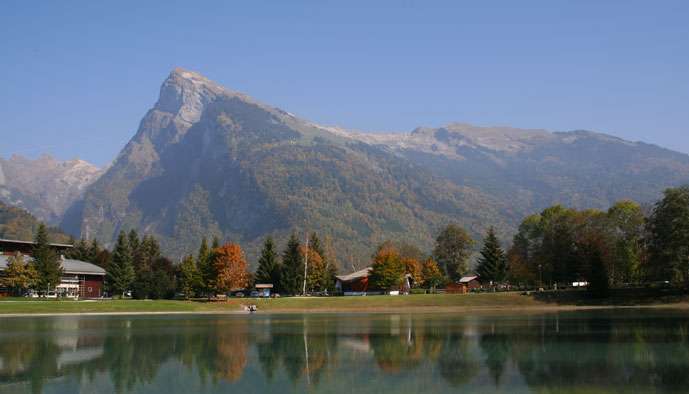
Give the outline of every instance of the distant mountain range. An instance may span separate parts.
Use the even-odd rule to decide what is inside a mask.
[[[82,160],[59,161],[48,155],[44,155],[34,160],[17,155],[14,155],[8,159],[0,158],[0,201],[28,210],[39,219],[50,224],[59,224],[66,209],[81,197],[86,187],[100,176],[101,170],[97,167]]]
[[[504,240],[509,238],[522,218],[556,202],[579,208],[605,208],[618,199],[630,198],[642,202],[653,202],[665,188],[689,182],[689,156],[651,145],[587,131],[557,132],[453,124],[438,128],[419,128],[410,133],[371,134],[318,125],[221,86],[196,73],[176,68],[162,84],[158,101],[141,122],[139,130],[106,171],[96,180],[83,181],[84,192],[71,194],[72,204],[62,217],[62,227],[73,234],[111,242],[119,230],[133,228],[160,236],[164,250],[175,258],[194,251],[203,236],[215,236],[241,242],[254,257],[262,239],[269,234],[283,241],[292,231],[309,229],[331,238],[345,269],[367,261],[375,245],[386,239],[408,241],[430,250],[435,233],[444,225],[453,221],[467,227],[477,239],[490,224],[497,227]],[[22,202],[25,207],[40,216],[39,205]],[[59,217],[60,203],[50,213]]]

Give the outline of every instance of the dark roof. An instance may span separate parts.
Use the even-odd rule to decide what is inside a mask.
[[[6,239],[0,238],[0,244],[6,243],[15,244],[31,245],[35,245],[35,242],[31,241],[24,241],[20,240]],[[63,248],[73,248],[73,245],[68,244],[54,243],[50,243],[49,246]]]
[[[62,266],[66,274],[104,275],[106,275],[106,271],[102,268],[91,263],[78,260],[68,259],[62,259]],[[10,256],[6,255],[0,255],[0,271],[5,270],[7,267]],[[33,258],[24,255],[25,261],[29,261]]]

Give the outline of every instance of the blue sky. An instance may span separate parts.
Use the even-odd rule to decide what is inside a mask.
[[[689,152],[689,1],[680,1],[388,1],[219,1],[215,2],[133,1],[99,2],[87,1],[41,2],[3,1],[0,22],[0,157],[16,153],[34,157],[45,151],[63,159],[78,157],[103,165],[110,162],[134,133],[142,116],[155,103],[161,82],[175,65],[195,70],[224,85],[318,123],[367,130],[409,131],[418,126],[439,126],[453,121],[556,130],[589,129]]]

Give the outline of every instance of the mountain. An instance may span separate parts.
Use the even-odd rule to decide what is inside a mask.
[[[584,131],[557,133],[499,127],[486,128],[457,123],[441,128],[419,128],[410,133],[368,134],[315,124],[221,86],[196,73],[176,68],[162,84],[158,101],[144,117],[137,132],[106,171],[65,214],[61,225],[71,233],[112,242],[118,231],[133,228],[160,236],[164,250],[175,258],[193,252],[204,235],[241,242],[253,258],[264,236],[273,235],[282,243],[292,231],[313,230],[331,238],[345,269],[367,264],[374,246],[385,239],[411,242],[430,251],[435,233],[445,224],[454,221],[466,227],[477,239],[489,225],[495,225],[506,240],[524,216],[557,202],[578,207],[606,207],[619,198],[633,198],[643,202],[655,200],[664,188],[689,181],[689,156],[645,144],[629,142],[606,135]]]
[[[11,206],[7,204],[0,202],[0,239],[7,239],[29,241],[33,241],[35,232],[41,222],[23,209]],[[50,242],[65,243],[69,242],[70,237],[58,229],[53,227],[48,228]]]
[[[101,171],[98,167],[82,160],[59,161],[48,155],[44,155],[34,160],[14,155],[8,159],[0,158],[0,201],[28,210],[39,219],[51,224],[59,223],[66,209],[80,198],[86,187],[100,175]]]
[[[562,204],[581,209],[592,208],[605,209],[618,200],[631,199],[645,203],[654,202],[665,188],[689,183],[689,156],[653,145],[628,141],[615,137],[590,131],[550,132],[543,130],[530,130],[505,127],[479,127],[467,124],[457,123],[439,128],[419,128],[408,134],[369,134],[340,131],[340,134],[386,149],[455,183],[469,185],[506,202],[525,214],[533,213],[553,204]]]
[[[345,261],[367,259],[374,245],[388,238],[404,240],[429,247],[434,233],[445,223],[457,221],[478,232],[489,219],[507,227],[515,218],[497,216],[495,210],[508,210],[498,200],[477,190],[440,178],[394,154],[367,144],[346,138],[278,109],[259,103],[244,95],[221,87],[196,73],[176,68],[162,85],[158,101],[142,120],[138,131],[106,172],[87,189],[82,200],[72,206],[63,221],[63,227],[73,233],[111,241],[120,229],[136,228],[159,236],[166,251],[177,257],[194,251],[203,236],[216,236],[242,242],[252,256],[265,235],[270,234],[283,241],[292,231],[310,229],[332,237],[335,247]]]

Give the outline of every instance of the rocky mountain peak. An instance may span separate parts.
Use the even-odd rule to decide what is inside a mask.
[[[227,92],[224,88],[211,81],[198,73],[180,68],[175,68],[161,86],[159,98],[155,108],[161,111],[175,114],[177,119],[189,124],[192,124],[199,120],[205,106],[212,101],[218,96]]]

